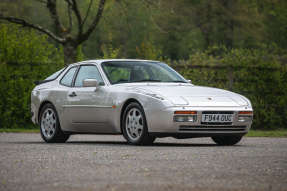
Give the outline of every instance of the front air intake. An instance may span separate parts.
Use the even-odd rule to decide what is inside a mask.
[[[245,126],[193,126],[181,125],[179,128],[180,131],[204,131],[208,132],[219,131],[224,131],[224,132],[228,131],[232,132],[245,131],[247,130],[247,127]]]

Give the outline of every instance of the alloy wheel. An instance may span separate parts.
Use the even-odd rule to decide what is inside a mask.
[[[47,108],[43,113],[41,119],[41,130],[44,136],[49,139],[49,138],[53,137],[56,131],[57,120],[55,112],[50,108]]]
[[[142,135],[144,126],[142,113],[141,112],[140,110],[136,108],[133,108],[129,110],[126,116],[126,126],[125,124],[127,134],[131,140],[132,139],[133,141],[137,141],[141,136]]]

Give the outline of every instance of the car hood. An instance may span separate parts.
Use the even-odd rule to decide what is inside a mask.
[[[149,94],[156,94],[170,101],[175,105],[194,106],[247,106],[248,102],[247,99],[240,95],[226,90],[215,88],[208,87],[196,86],[189,84],[169,84],[165,85],[161,84],[155,84],[149,83],[151,84],[145,84],[127,85],[134,91],[145,92]]]

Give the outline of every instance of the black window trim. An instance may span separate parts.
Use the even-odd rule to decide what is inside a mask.
[[[56,80],[63,72],[66,72],[64,71],[68,68],[67,67],[66,65],[62,70],[55,78],[47,80],[35,81],[34,82],[35,85],[38,85],[49,82]]]
[[[67,67],[66,65],[63,69],[55,78],[48,80],[46,81],[51,81],[55,80],[64,72],[66,72],[64,71],[68,68]]]

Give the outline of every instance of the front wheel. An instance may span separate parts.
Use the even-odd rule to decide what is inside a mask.
[[[234,145],[238,143],[242,138],[242,136],[238,135],[240,136],[218,136],[212,137],[212,140],[219,145],[228,146]]]
[[[58,117],[56,110],[52,104],[45,104],[41,110],[40,117],[40,129],[41,135],[44,141],[48,143],[64,143],[69,137],[69,135],[63,133],[63,132],[61,129]]]
[[[155,140],[155,137],[149,135],[145,116],[144,111],[140,104],[136,103],[137,102],[132,102],[125,109],[122,121],[122,126],[123,134],[125,138],[129,144],[138,145],[148,145],[152,144]]]

